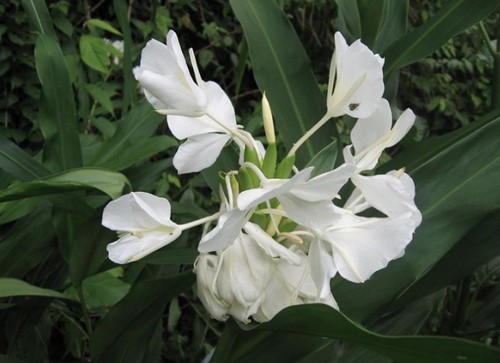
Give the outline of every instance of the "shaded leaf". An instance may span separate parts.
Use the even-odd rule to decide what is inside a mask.
[[[53,290],[38,287],[30,284],[22,280],[12,278],[0,277],[0,298],[8,297],[21,296],[36,296],[56,298],[63,299],[71,299],[71,298]]]

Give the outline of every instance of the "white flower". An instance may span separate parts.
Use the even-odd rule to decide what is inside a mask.
[[[177,36],[174,31],[169,31],[167,35],[167,43],[166,45],[154,39],[150,40],[142,51],[140,67],[134,69],[135,76],[144,90],[148,100],[156,110],[160,110],[165,114],[175,113],[176,114],[200,115],[204,113],[208,101],[205,93],[200,86],[195,83],[190,74],[179,43]]]
[[[340,32],[335,33],[335,50],[331,62],[327,98],[328,117],[334,117],[346,114],[356,118],[367,117],[375,110],[383,94],[384,88],[382,66],[383,68],[384,61],[380,56],[375,54],[359,40],[348,46]]]
[[[351,132],[351,138],[352,144],[345,147],[343,152],[345,161],[356,165],[360,171],[373,169],[376,165],[383,151],[388,147],[394,146],[397,143],[405,136],[413,125],[415,120],[415,114],[409,109],[405,110],[398,119],[392,129],[392,114],[390,106],[387,100],[382,99],[374,113],[370,116],[365,118],[360,118],[356,123]],[[352,148],[354,148],[354,156],[352,153]]]
[[[174,165],[180,174],[199,171],[213,164],[224,146],[234,137],[244,139],[237,127],[234,109],[227,95],[217,83],[210,81],[204,82],[199,74],[193,52],[189,50],[196,80],[196,84],[190,74],[175,31],[168,31],[166,45],[154,40],[149,41],[142,52],[140,67],[134,69],[135,76],[144,90],[147,99],[159,113],[167,115],[167,121],[172,134],[180,140],[188,139],[179,148],[173,160]]]
[[[123,196],[111,202],[104,208],[102,222],[104,226],[112,230],[117,231],[120,238],[106,247],[109,254],[109,259],[116,263],[122,264],[135,261],[147,255],[172,242],[181,234],[181,230],[179,226],[170,220],[170,205],[167,200],[147,193],[139,192],[135,192]]]

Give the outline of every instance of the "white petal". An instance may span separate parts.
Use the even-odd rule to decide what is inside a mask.
[[[373,144],[390,132],[392,124],[392,114],[390,106],[386,99],[382,99],[379,105],[372,115],[366,118],[362,118],[357,121],[351,132],[351,140],[355,150],[355,155],[373,146]]]
[[[244,227],[245,230],[248,234],[262,249],[267,255],[275,259],[278,258],[282,258],[293,264],[300,264],[301,260],[299,255],[280,244],[271,237],[257,225],[251,222],[247,222]]]
[[[174,54],[176,62],[178,66],[183,72],[186,79],[192,80],[188,67],[177,36],[173,30],[170,30],[167,34],[166,42],[168,49]]]
[[[397,217],[408,212],[416,214],[418,221],[417,226],[420,222],[420,214],[414,203],[412,195],[408,193],[407,189],[401,180],[391,175],[381,175],[367,176],[357,175],[352,178],[353,183],[359,188],[363,196],[369,204],[390,217]]]
[[[376,109],[384,91],[383,74],[382,69],[384,61],[379,55],[376,55],[367,47],[358,40],[346,49],[344,49],[342,40],[337,46],[337,41],[341,38],[336,35],[336,47],[341,48],[340,52],[336,52],[335,58],[336,66],[336,77],[333,95],[329,95],[328,100],[328,112],[333,117],[347,114],[356,118],[367,117]]]
[[[390,141],[387,145],[387,147],[393,146],[401,140],[409,131],[413,125],[415,121],[415,115],[411,109],[406,109],[400,116],[396,122],[393,128],[393,133]]]
[[[137,192],[125,195],[111,202],[104,208],[103,215],[102,224],[106,227],[112,230],[129,232],[142,231],[156,228],[161,225],[166,226],[174,226],[175,224],[170,221],[170,205],[168,200],[153,195],[148,193]]]
[[[263,187],[244,191],[239,194],[237,204],[238,204],[238,208],[242,210],[250,208],[259,204],[264,201],[271,199],[278,196],[303,183],[308,180],[313,169],[312,166],[301,171],[290,179],[268,179]]]
[[[232,244],[240,234],[245,222],[246,216],[246,211],[242,211],[238,209],[233,209],[222,214],[219,218],[217,225],[201,239],[198,247],[198,251],[205,253],[222,250],[226,248]]]
[[[227,320],[227,316],[229,304],[225,303],[217,297],[216,293],[213,288],[214,281],[217,275],[217,271],[219,262],[219,257],[215,255],[201,254],[197,259],[194,266],[194,270],[197,276],[197,294],[204,306],[212,317],[218,320],[223,321]]]
[[[319,240],[314,240],[311,244],[309,251],[309,255],[311,266],[311,276],[318,290],[317,297],[326,297],[330,292],[330,280],[337,272],[333,263],[331,253],[327,249],[327,247],[323,241]]]
[[[336,209],[331,201],[307,202],[289,193],[285,193],[284,195],[280,196],[279,200],[288,216],[291,219],[297,223],[312,228],[317,228],[334,223],[337,217],[336,214]]]
[[[229,132],[208,116],[194,117],[175,116],[171,115],[167,117],[168,125],[173,135],[180,140],[197,135],[214,132],[225,133]],[[218,121],[222,123],[232,130],[237,128],[235,117],[234,109],[229,98],[219,85],[214,82],[206,82],[205,85],[208,100],[208,104],[206,108],[207,112],[216,117]]]
[[[341,276],[352,282],[364,282],[375,272],[387,266],[390,261],[403,255],[406,247],[411,241],[415,226],[409,213],[394,219],[384,218],[365,218],[353,216],[343,225],[336,225],[335,229],[328,230],[327,241],[331,244],[335,266]]]
[[[108,255],[109,259],[116,263],[123,264],[130,262],[136,261],[157,250],[167,245],[176,239],[181,234],[181,230],[178,228],[173,228],[169,232],[168,230],[160,231],[151,231],[143,232],[139,238],[137,235],[128,234],[107,246]]]
[[[290,190],[289,193],[307,201],[314,202],[324,200],[332,200],[338,193],[342,187],[347,183],[348,179],[352,176],[356,169],[354,165],[344,164],[329,172],[324,173],[311,179],[308,181]]]
[[[174,157],[173,163],[179,174],[183,174],[187,173],[200,171],[212,165],[216,160],[226,143],[230,140],[230,136],[224,134],[210,133],[191,137],[179,147],[177,152]]]

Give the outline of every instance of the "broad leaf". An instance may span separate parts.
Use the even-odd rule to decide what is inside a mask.
[[[289,148],[326,113],[326,102],[324,96],[321,92],[311,69],[310,62],[304,49],[286,16],[274,1],[266,0],[243,1],[231,0],[231,5],[244,30],[245,38],[248,44],[255,78],[261,92],[265,91],[275,117],[276,127],[287,148]],[[303,166],[319,151],[337,137],[337,132],[333,122],[324,126],[321,132],[315,134],[297,153],[297,162],[299,166]]]

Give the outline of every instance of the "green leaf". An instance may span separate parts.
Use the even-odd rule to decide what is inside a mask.
[[[133,56],[132,52],[133,46],[130,24],[128,16],[128,4],[123,0],[113,0],[113,6],[116,16],[116,18],[123,34],[124,47],[123,56],[123,92],[121,114],[125,117],[129,111],[129,107],[135,103],[136,99],[136,94],[137,84],[133,76],[132,68]]]
[[[156,324],[161,318],[164,309],[169,300],[181,293],[191,288],[196,276],[190,271],[170,278],[148,281],[142,281],[134,285],[127,296],[111,309],[104,319],[98,324],[91,338],[90,344],[92,357],[94,361],[111,363],[120,362],[141,362],[146,352],[148,343],[155,332]]]
[[[42,34],[52,37],[53,39],[57,39],[49,12],[47,7],[45,1],[41,0],[21,0],[21,3],[26,13],[31,24],[36,30]]]
[[[122,35],[120,31],[115,28],[110,24],[107,22],[100,19],[97,19],[93,18],[95,19],[90,19],[86,21],[87,26],[92,27],[96,27],[109,32],[113,34],[121,36]]]
[[[500,0],[486,0],[482,1],[472,0],[455,0],[453,1],[447,1],[445,5],[430,19],[416,29],[400,39],[389,47],[384,53],[385,61],[385,65],[384,69],[386,76],[400,68],[415,62],[430,54],[441,47],[444,43],[457,34],[462,32],[488,15],[500,6]]]
[[[113,199],[115,199],[122,195],[123,188],[127,185],[131,186],[123,174],[103,169],[82,168],[71,170],[41,179],[38,179],[27,182],[22,182],[14,183],[4,190],[0,191],[0,202],[50,194],[61,193],[92,188],[99,190],[107,194]]]
[[[149,104],[145,101],[139,103],[118,123],[117,130],[111,138],[103,142],[101,146],[97,148],[86,162],[86,166],[95,167],[100,167],[112,170],[122,170],[161,151],[178,144],[174,138],[167,136],[159,136],[151,137],[155,132],[158,126],[165,118],[155,113]]]
[[[97,102],[107,111],[112,114],[114,114],[114,108],[111,99],[112,95],[113,97],[113,92],[108,91],[98,85],[92,84],[85,84],[85,88],[96,102]]]
[[[291,146],[326,113],[326,102],[324,96],[321,92],[313,74],[308,57],[298,37],[286,16],[274,1],[265,0],[243,1],[231,0],[230,3],[244,30],[246,40],[248,44],[255,79],[261,91],[265,91],[275,117],[276,126],[287,148]],[[299,151],[297,155],[298,166],[303,166],[321,149],[337,137],[337,132],[333,123],[329,123],[323,127],[322,132],[315,134]]]
[[[480,222],[490,214],[498,209],[500,194],[496,181],[500,179],[500,150],[497,146],[497,136],[500,132],[500,117],[490,115],[444,137],[418,144],[408,149],[390,163],[391,170],[407,166],[407,170],[414,179],[416,186],[416,203],[423,215],[422,224],[418,227],[413,240],[407,248],[404,257],[391,262],[388,267],[380,271],[363,284],[355,284],[344,281],[335,286],[333,290],[340,307],[346,314],[359,320],[363,320],[392,301],[399,295],[408,289],[428,272],[463,238]]]
[[[36,296],[56,298],[63,299],[72,299],[56,291],[48,289],[37,287],[26,282],[21,280],[12,278],[0,277],[0,298],[19,296]]]
[[[107,50],[107,46],[104,39],[95,36],[89,35],[82,35],[80,39],[80,54],[83,61],[86,65],[93,69],[102,73],[107,74],[109,71],[110,58]]]
[[[451,363],[455,362],[460,363],[464,361],[487,363],[496,363],[500,355],[500,349],[463,339],[431,336],[390,336],[373,333],[352,321],[338,311],[328,306],[320,304],[307,305],[293,306],[282,311],[270,322],[261,325],[256,329],[276,331],[346,340],[361,344],[374,351],[390,358],[400,363]]]
[[[401,305],[419,298],[420,297],[456,283],[472,273],[479,268],[500,255],[500,245],[498,242],[498,236],[500,232],[500,228],[498,222],[500,219],[500,211],[496,211],[486,217],[465,236],[429,271],[420,279],[394,301],[395,305]]]
[[[197,250],[190,248],[168,248],[159,250],[144,258],[142,260],[144,263],[156,265],[155,264],[161,265],[168,264],[193,264],[198,254]]]
[[[312,176],[316,176],[323,173],[333,170],[337,158],[338,150],[337,140],[334,141],[321,150],[318,154],[315,155],[307,165],[307,167],[314,166],[314,170],[313,171]]]
[[[120,279],[113,270],[109,270],[89,277],[84,280],[82,286],[86,304],[88,309],[93,309],[101,307],[109,307],[114,305],[119,301],[126,296],[130,289],[131,285]]]
[[[40,35],[36,41],[35,50],[36,68],[42,87],[42,92],[40,101],[39,124],[45,139],[43,158],[52,171],[59,171],[82,166],[82,160],[77,125],[76,108],[72,86],[69,78],[68,71],[64,56],[58,45],[51,37]]]

